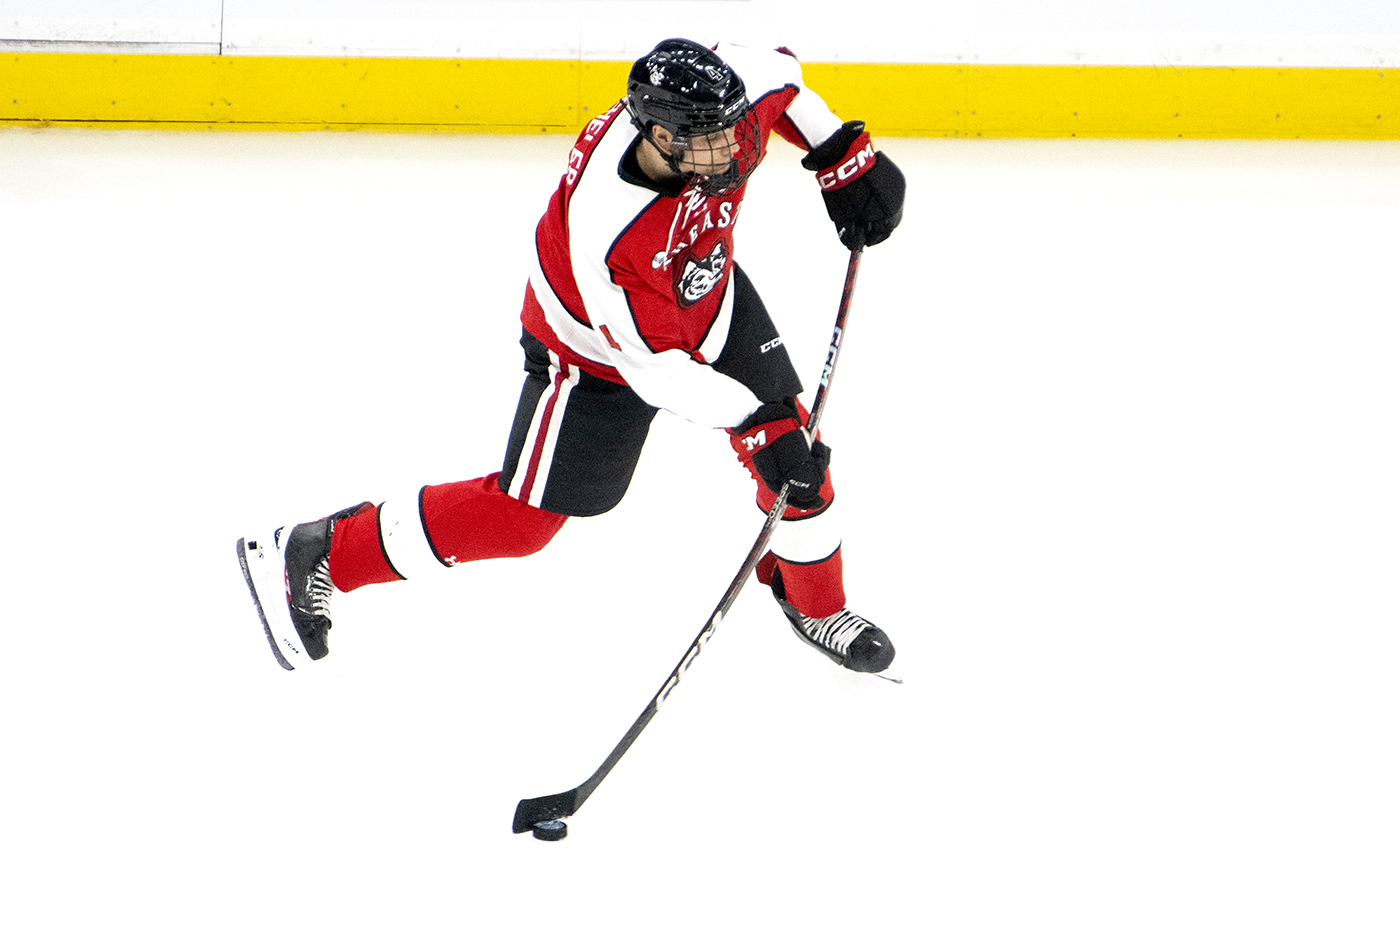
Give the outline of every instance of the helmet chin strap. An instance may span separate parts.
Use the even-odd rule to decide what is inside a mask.
[[[656,151],[666,165],[680,177],[692,183],[699,179],[698,186],[706,194],[717,194],[727,189],[731,179],[737,175],[737,159],[731,158],[729,165],[724,172],[714,175],[705,175],[692,171],[686,171],[680,167],[680,155],[667,151],[657,144],[649,130],[643,134],[645,139]]]
[[[695,174],[686,172],[679,167],[680,155],[669,152],[656,143],[652,134],[649,129],[643,135],[646,140],[658,154],[666,165],[679,176],[686,177]]]

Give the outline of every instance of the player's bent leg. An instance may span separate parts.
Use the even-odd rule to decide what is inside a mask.
[[[809,510],[790,505],[776,530],[770,552],[757,567],[758,580],[772,588],[796,635],[834,661],[852,670],[877,673],[889,667],[895,652],[884,632],[846,608],[840,552],[841,539],[829,470],[820,491],[820,503]],[[740,381],[767,403],[793,398],[802,423],[809,421],[809,414],[798,398],[802,385],[763,302],[746,274],[736,264],[733,274],[733,318],[724,350],[713,365],[716,370]],[[756,474],[759,507],[766,513],[776,500],[776,493]]]
[[[891,666],[896,652],[887,633],[846,607],[841,550],[840,513],[828,471],[822,490],[823,505],[813,510],[789,509],[775,531],[770,552],[761,560],[756,572],[761,582],[770,586],[795,635],[842,667],[862,673],[881,673]],[[775,497],[767,498],[770,509]],[[760,489],[760,504],[765,500]]]

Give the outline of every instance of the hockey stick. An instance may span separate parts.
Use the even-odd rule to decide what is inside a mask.
[[[716,608],[681,660],[641,714],[602,764],[587,781],[572,790],[548,796],[520,800],[513,819],[513,832],[517,834],[535,829],[538,838],[560,839],[566,831],[562,822],[536,830],[538,824],[559,821],[576,813],[620,760],[658,712],[715,632],[764,554],[786,507],[790,486],[784,484],[767,516],[765,523],[739,571],[730,584]],[[813,438],[823,413],[842,344],[849,309],[863,249],[851,250],[842,295],[826,360],[807,423],[808,430]]]

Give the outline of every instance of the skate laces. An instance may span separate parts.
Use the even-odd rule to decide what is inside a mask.
[[[824,618],[814,618],[803,616],[801,625],[808,638],[818,644],[843,656],[848,655],[851,643],[864,631],[871,627],[870,622],[844,608],[835,614]]]
[[[331,598],[334,590],[329,571],[328,557],[320,559],[307,578],[305,589],[309,611],[330,624],[329,611]]]

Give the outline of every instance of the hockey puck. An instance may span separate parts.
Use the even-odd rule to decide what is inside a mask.
[[[556,841],[564,839],[567,835],[567,826],[563,821],[555,820],[546,820],[534,824],[532,828],[533,835],[537,839],[548,841]]]

